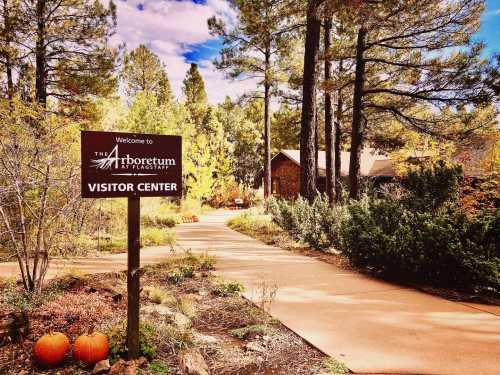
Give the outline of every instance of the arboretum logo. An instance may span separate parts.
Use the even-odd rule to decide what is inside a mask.
[[[91,166],[100,170],[123,171],[129,171],[132,173],[114,173],[111,175],[122,176],[129,176],[133,175],[138,176],[153,176],[158,174],[156,173],[137,173],[138,171],[155,172],[167,170],[170,166],[176,166],[176,162],[174,158],[136,157],[127,154],[121,157],[119,153],[119,146],[118,144],[109,152],[94,152],[95,159],[91,159]]]

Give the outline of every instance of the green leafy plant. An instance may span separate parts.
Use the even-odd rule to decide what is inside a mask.
[[[165,245],[174,246],[176,239],[175,234],[171,231],[166,229],[162,229],[154,227],[145,227],[141,232],[141,246],[154,246]]]
[[[259,335],[262,335],[266,334],[268,330],[266,326],[261,324],[257,324],[255,325],[251,325],[231,330],[230,333],[231,335],[240,339],[243,339],[252,338]]]
[[[406,177],[402,180],[403,187],[407,189],[408,193],[402,201],[408,208],[422,212],[431,212],[436,210],[448,203],[458,202],[460,187],[463,182],[463,168],[459,165],[452,165],[448,164],[443,161],[439,161],[430,167],[422,167],[418,170],[410,171]]]
[[[168,364],[165,363],[160,361],[154,361],[152,362],[151,362],[148,368],[148,369],[152,374],[157,375],[166,375],[170,373],[170,369],[168,365]]]
[[[325,360],[324,363],[325,366],[331,374],[346,374],[350,373],[350,371],[345,364],[335,359],[330,357]]]
[[[344,224],[342,242],[344,251],[355,265],[372,269],[386,275],[425,284],[468,290],[491,288],[500,292],[500,259],[497,246],[497,241],[500,230],[500,213],[485,213],[471,219],[457,209],[444,208],[435,212],[418,212],[407,208],[397,200],[383,198],[354,203],[349,206],[350,220]]]
[[[221,297],[225,297],[237,295],[239,293],[244,291],[244,289],[243,285],[238,282],[234,281],[230,281],[220,280],[215,284],[214,294]]]
[[[127,338],[126,321],[124,321],[111,328],[108,334],[110,350],[110,359],[113,363],[122,357],[125,357],[127,350],[126,351]],[[156,346],[155,342],[157,334],[154,326],[144,322],[140,322],[139,329],[139,346],[140,354],[151,360],[156,356]]]
[[[192,278],[194,275],[194,267],[189,265],[182,265],[180,266],[175,268],[171,270],[167,273],[167,279],[170,283],[174,284],[178,284],[183,280],[186,278]]]
[[[2,305],[6,306],[10,309],[29,312],[47,302],[54,300],[62,293],[57,283],[52,283],[47,287],[38,292],[30,292],[23,289],[19,288],[15,279],[6,279],[3,286],[2,292],[0,296],[0,306]]]

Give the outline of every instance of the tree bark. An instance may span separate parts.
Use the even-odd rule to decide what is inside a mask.
[[[301,159],[300,190],[301,195],[310,201],[314,199],[316,192],[315,151],[315,110],[316,102],[315,93],[317,82],[317,66],[319,51],[319,47],[321,28],[321,19],[319,13],[320,0],[309,0],[308,4],[306,37],[304,59],[303,90],[301,125],[300,155]]]
[[[332,106],[332,100],[330,91],[326,88],[325,93],[325,143],[326,165],[326,194],[327,194],[330,206],[333,206],[335,202],[336,187],[335,174],[335,165],[334,138]],[[324,33],[324,51],[325,55],[324,68],[324,75],[325,81],[331,80],[331,61],[329,55],[330,43],[332,24],[332,18],[330,17],[325,18]]]
[[[359,199],[359,194],[360,160],[361,153],[363,145],[363,141],[362,106],[365,76],[365,63],[364,56],[366,35],[367,31],[364,27],[360,27],[357,38],[355,79],[353,99],[353,110],[351,136],[351,147],[349,173],[349,191],[351,199]]]
[[[319,129],[319,125],[317,101],[317,92],[315,92],[315,99],[314,99],[316,104],[315,107],[314,115],[315,129],[315,145],[314,143],[315,151],[314,157],[315,167],[315,171],[316,189],[319,190],[318,186],[319,180]]]
[[[46,105],[47,97],[47,76],[46,43],[45,39],[46,33],[46,24],[45,20],[46,4],[46,0],[38,0],[36,8],[37,26],[37,34],[35,50],[36,70],[35,95],[36,101],[44,106]]]
[[[270,65],[270,44],[269,42],[265,52],[265,71],[264,94],[264,160],[264,196],[266,203],[271,193],[271,144],[270,140],[271,136],[271,124],[270,101],[271,92],[270,91],[270,79],[269,75]]]
[[[334,136],[334,142],[335,178],[335,199],[337,203],[342,196],[341,185],[341,144],[342,128],[342,124],[343,102],[342,89],[338,89],[337,94],[337,99],[336,116]],[[343,74],[343,60],[340,60],[339,65],[339,75]]]
[[[13,32],[11,24],[9,7],[8,0],[3,0],[4,14],[4,22],[5,44],[5,66],[7,81],[7,95],[8,99],[13,99],[14,89],[12,73],[12,64],[11,53],[10,48],[12,40],[12,32]]]

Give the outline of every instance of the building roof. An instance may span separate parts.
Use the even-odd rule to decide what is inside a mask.
[[[361,176],[375,177],[378,176],[394,176],[395,172],[392,161],[389,157],[382,155],[373,149],[364,149],[361,154],[360,161],[360,172]],[[346,177],[349,173],[350,152],[342,151],[341,154],[341,175]],[[282,154],[298,165],[300,166],[300,150],[281,150],[279,154]],[[320,176],[325,176],[326,172],[326,155],[324,151],[319,151],[318,156],[318,167]]]

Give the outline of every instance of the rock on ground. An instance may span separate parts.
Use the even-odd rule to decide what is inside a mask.
[[[104,374],[105,373],[109,371],[111,367],[110,364],[109,360],[105,359],[107,360],[103,360],[96,363],[94,368],[92,372],[92,375]]]
[[[247,351],[251,351],[259,353],[265,353],[266,351],[266,349],[258,343],[256,342],[250,342],[246,344],[245,347]]]
[[[181,313],[175,313],[173,320],[174,324],[179,328],[183,330],[188,329],[191,325],[191,321],[188,317]]]
[[[199,351],[195,349],[189,349],[184,351],[179,354],[179,363],[182,375],[209,375],[209,370],[208,366],[203,357]]]

